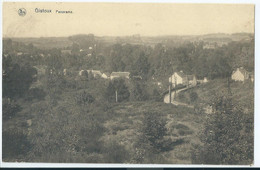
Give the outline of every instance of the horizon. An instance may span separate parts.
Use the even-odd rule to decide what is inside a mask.
[[[3,39],[8,39],[16,38],[14,39],[25,38],[36,38],[34,39],[41,38],[66,38],[72,36],[77,36],[81,35],[83,36],[87,35],[91,35],[91,34],[95,36],[96,37],[116,37],[131,37],[135,35],[139,35],[141,37],[164,37],[171,36],[176,37],[193,36],[200,36],[215,35],[222,34],[226,35],[243,34],[250,34],[255,35],[255,33],[247,32],[240,32],[228,33],[218,32],[220,33],[215,33],[199,34],[192,34],[174,35],[175,34],[169,35],[153,35],[147,36],[138,34],[124,35],[119,36],[113,35],[97,35],[92,33],[78,34],[74,34],[66,36],[56,36],[40,37],[10,37],[2,36]]]

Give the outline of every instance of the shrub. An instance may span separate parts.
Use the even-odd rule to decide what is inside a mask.
[[[95,100],[93,96],[85,91],[82,92],[77,94],[76,97],[76,103],[78,104],[82,104],[84,105],[93,103]]]
[[[190,102],[193,103],[198,99],[198,94],[196,92],[192,92],[189,94],[190,100]]]
[[[21,161],[23,160],[26,153],[30,150],[31,146],[30,142],[28,141],[27,136],[25,133],[20,130],[16,129],[10,129],[6,131],[3,131],[2,136],[3,136],[2,147],[3,150],[2,151],[3,160],[6,161]]]
[[[29,90],[27,96],[26,95],[26,100],[29,100],[30,101],[34,99],[43,100],[46,95],[46,94],[43,89],[35,88],[33,88]]]
[[[22,109],[20,105],[16,104],[17,103],[9,98],[8,99],[4,98],[3,99],[3,119],[6,120],[11,118],[17,114]]]

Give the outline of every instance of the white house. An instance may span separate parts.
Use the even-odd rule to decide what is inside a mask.
[[[109,74],[107,73],[102,73],[101,77],[105,79],[108,79],[109,78]]]
[[[187,85],[188,81],[187,76],[181,71],[179,72],[174,72],[174,74],[170,76],[169,81],[172,85],[174,87],[180,84],[185,85]]]
[[[125,78],[129,79],[130,73],[128,72],[112,72],[110,76],[111,81],[112,80],[116,78]]]
[[[102,75],[101,71],[97,70],[92,70],[91,72],[95,78],[97,77],[101,77]]]
[[[207,83],[208,81],[208,80],[205,76],[203,82],[203,83]]]
[[[249,77],[249,72],[247,71],[242,67],[238,68],[234,71],[233,72],[231,78],[232,80],[236,81],[240,81],[244,82],[245,80],[249,79],[250,75]]]

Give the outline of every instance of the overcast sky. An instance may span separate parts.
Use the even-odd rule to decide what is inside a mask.
[[[138,34],[142,36],[175,35],[194,35],[214,33],[234,33],[245,32],[254,33],[254,6],[237,4],[230,5],[202,4],[178,4],[138,3],[60,3],[45,3],[39,2],[35,3],[17,2],[5,2],[3,5],[3,37],[51,37],[68,36],[78,34],[85,34],[92,33],[99,36],[118,36]],[[34,8],[43,9],[51,9],[53,13],[36,13]],[[27,12],[25,16],[18,16],[18,8],[25,8]],[[72,14],[57,14],[55,10],[65,10],[72,11]]]

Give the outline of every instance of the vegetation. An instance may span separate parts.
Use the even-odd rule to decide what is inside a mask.
[[[247,41],[233,42],[215,49],[203,49],[204,42],[188,42],[176,43],[155,38],[157,43],[147,39],[149,46],[136,43],[123,43],[125,38],[119,39],[115,42],[92,35],[79,35],[70,37],[66,40],[62,38],[56,40],[64,45],[49,43],[41,44],[36,40],[24,39],[25,43],[7,39],[3,40],[3,161],[47,162],[122,163],[205,163],[242,164],[252,163],[253,159],[253,85],[250,81],[243,84],[230,82],[232,96],[215,99],[216,94],[227,87],[226,79],[230,76],[232,69],[238,66],[244,66],[249,72],[254,70],[254,41]],[[209,83],[203,84],[178,94],[178,99],[194,105],[215,103],[215,110],[216,114],[207,116],[202,109],[198,111],[184,106],[176,106],[163,103],[163,95],[168,85],[168,77],[174,71],[182,70],[188,74],[196,74],[198,78],[208,77]],[[85,72],[79,75],[79,71],[92,69],[111,72],[116,71],[127,71],[131,73],[130,79],[116,79],[112,80],[99,78]],[[139,40],[132,40],[129,42],[139,42]],[[36,41],[30,45],[29,41]],[[45,38],[42,42],[48,42]]]
[[[248,114],[243,112],[243,110],[236,104],[232,102],[232,98],[226,95],[216,99],[214,107],[215,112],[208,119],[205,124],[203,132],[201,138],[203,143],[203,147],[196,147],[193,156],[193,163],[206,164],[253,164],[253,144],[254,146],[253,137],[253,113]]]

